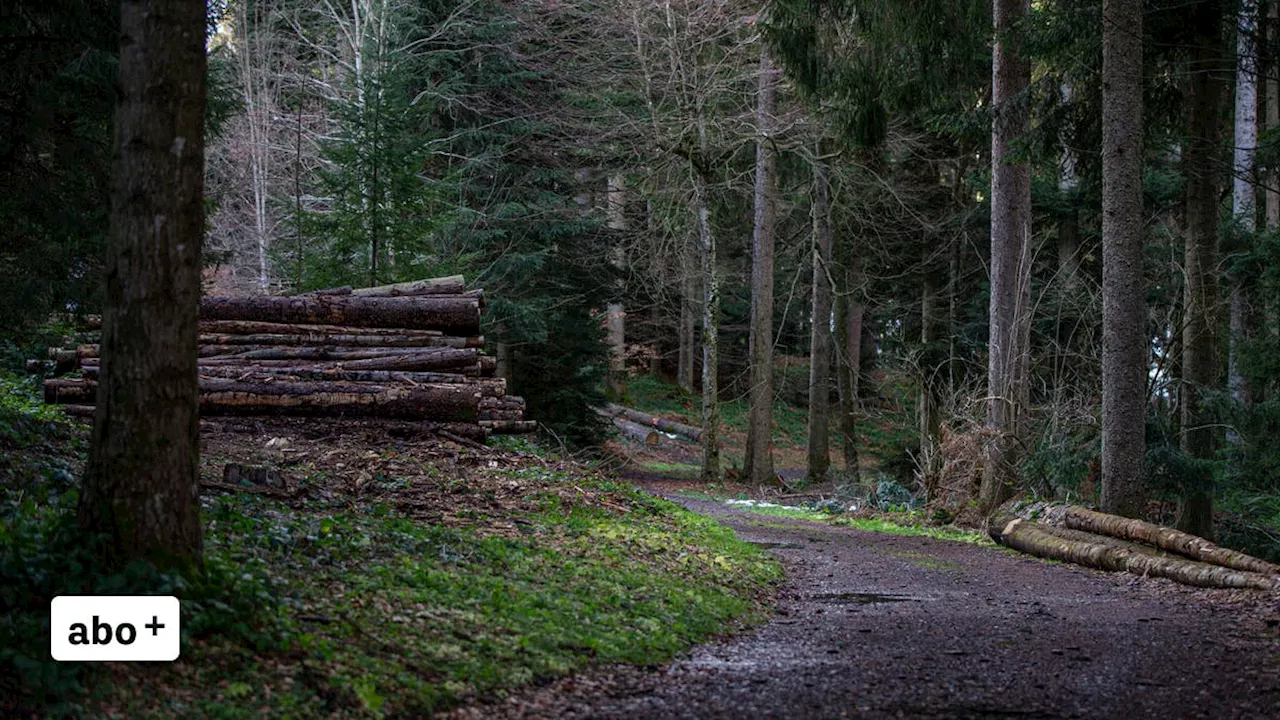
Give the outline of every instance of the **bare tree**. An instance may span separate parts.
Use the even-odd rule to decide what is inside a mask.
[[[133,558],[146,558],[169,566],[188,567],[201,563],[202,529],[199,513],[196,347],[204,215],[203,178],[205,79],[205,9],[203,3],[124,0],[121,6],[121,36],[111,219],[101,343],[101,367],[90,452],[79,510],[81,525],[87,532],[105,536],[105,554],[116,565]]]

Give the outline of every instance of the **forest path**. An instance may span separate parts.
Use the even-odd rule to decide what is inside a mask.
[[[736,638],[700,646],[687,657],[658,670],[609,668],[562,680],[491,705],[460,710],[454,717],[588,718],[1126,718],[1280,718],[1280,646],[1276,636],[1277,602],[1239,593],[1194,590],[1169,583],[1052,564],[993,548],[926,538],[882,534],[751,513],[718,501],[668,496],[692,510],[719,519],[746,540],[771,549],[788,571],[775,616],[761,628]]]

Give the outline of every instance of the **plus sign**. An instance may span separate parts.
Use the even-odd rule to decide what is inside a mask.
[[[158,622],[158,617],[153,615],[152,621],[144,626],[152,631],[153,637],[158,636],[158,630],[165,627],[165,625]]]

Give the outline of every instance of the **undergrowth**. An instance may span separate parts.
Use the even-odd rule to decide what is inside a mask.
[[[10,453],[0,493],[0,716],[94,716],[184,718],[420,717],[470,698],[499,696],[515,687],[556,677],[594,663],[659,664],[692,644],[758,620],[780,571],[776,562],[720,525],[627,487],[559,470],[518,466],[502,470],[529,492],[537,510],[511,520],[519,530],[503,536],[480,527],[444,527],[403,516],[390,507],[324,499],[286,502],[249,494],[206,496],[202,502],[205,532],[205,572],[198,577],[169,575],[139,563],[117,573],[97,572],[74,521],[85,432],[32,402],[33,385],[26,383],[0,403],[0,442]],[[175,663],[55,663],[49,659],[49,600],[62,594],[176,594],[182,599],[182,657]],[[590,491],[577,502],[549,489],[567,484]]]

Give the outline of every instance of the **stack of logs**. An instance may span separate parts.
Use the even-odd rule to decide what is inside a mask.
[[[289,297],[206,297],[201,300],[198,368],[201,415],[297,415],[358,417],[421,421],[430,429],[482,442],[491,433],[532,433],[537,423],[524,419],[524,399],[506,395],[506,380],[495,377],[496,358],[481,354],[480,316],[484,303],[483,290],[466,291],[461,275],[364,289],[338,288]],[[70,415],[91,415],[100,369],[98,344],[85,344],[72,349],[50,349],[57,376],[79,368],[83,377],[45,380],[45,402],[64,405]]]

